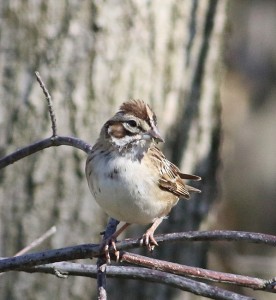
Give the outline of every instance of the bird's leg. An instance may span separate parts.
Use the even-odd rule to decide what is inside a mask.
[[[110,245],[113,246],[115,257],[116,255],[116,261],[119,261],[119,251],[117,251],[116,246],[116,240],[119,235],[131,224],[129,223],[125,223],[125,224],[109,237],[108,237],[105,239],[103,241],[101,246],[104,250],[107,262],[108,263],[110,263],[110,256],[109,251]]]
[[[140,241],[140,244],[143,245],[143,244],[147,247],[149,251],[153,251],[155,246],[158,246],[158,244],[155,239],[154,237],[154,233],[157,228],[161,223],[163,221],[163,217],[160,217],[155,220],[152,225],[145,233],[142,237]]]

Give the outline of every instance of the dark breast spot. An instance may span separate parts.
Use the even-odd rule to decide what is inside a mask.
[[[113,171],[108,174],[108,177],[112,179],[117,179],[118,177],[119,171],[116,167]]]

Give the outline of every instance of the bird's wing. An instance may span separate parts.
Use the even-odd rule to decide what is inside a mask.
[[[164,154],[155,146],[150,148],[150,154],[153,160],[159,171],[160,177],[158,183],[161,189],[166,190],[174,194],[179,197],[184,197],[189,200],[190,196],[190,192],[199,192],[201,191],[193,187],[189,186],[184,183],[183,179],[194,180],[198,180],[202,179],[198,176],[181,173],[179,169],[175,165],[165,158]]]

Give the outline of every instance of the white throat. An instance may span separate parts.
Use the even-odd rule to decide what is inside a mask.
[[[126,136],[122,138],[117,138],[113,136],[112,135],[111,140],[113,145],[114,145],[121,155],[132,160],[140,160],[147,151],[151,145],[152,141],[153,140],[147,140],[140,138],[142,139],[137,139],[133,140],[133,136]]]

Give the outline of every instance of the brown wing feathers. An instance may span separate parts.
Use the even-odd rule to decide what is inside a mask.
[[[201,177],[194,175],[182,173],[178,172],[178,173],[180,177],[180,178],[189,180],[200,181],[201,179]]]
[[[189,192],[202,192],[195,188],[185,184],[182,179],[193,180],[197,180],[197,181],[201,179],[199,176],[181,173],[180,171],[174,164],[167,160],[160,150],[156,147],[151,148],[152,153],[150,154],[154,157],[159,169],[160,173],[159,186],[163,189],[169,191],[179,197],[184,197],[188,199],[190,198]]]
[[[200,181],[201,179],[201,177],[195,175],[187,174],[182,173],[178,172],[179,177],[182,179],[192,180],[196,181]],[[186,184],[187,185],[185,185],[189,192],[196,192],[200,193],[202,191],[198,189],[193,187]]]

